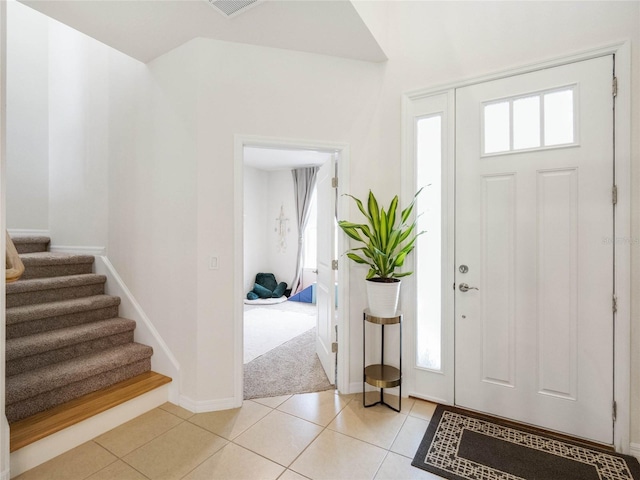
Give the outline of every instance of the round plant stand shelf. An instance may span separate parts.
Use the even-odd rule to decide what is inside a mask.
[[[399,413],[401,409],[402,387],[402,320],[403,315],[400,311],[396,311],[395,315],[388,317],[373,316],[367,308],[363,313],[363,407],[370,407],[381,404]],[[381,326],[381,353],[380,355],[381,363],[366,365],[366,339],[367,323]],[[399,368],[385,364],[385,326],[398,324],[399,330]],[[384,394],[384,389],[399,387],[398,408],[396,408],[385,401]],[[378,401],[370,404],[366,404],[366,384],[380,389],[380,396]]]

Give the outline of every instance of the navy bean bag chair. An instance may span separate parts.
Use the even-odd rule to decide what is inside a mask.
[[[278,283],[275,278],[274,274],[270,273],[257,273],[253,290],[247,293],[247,300],[265,299],[268,298],[278,298],[282,296],[287,288],[287,284],[283,282]]]

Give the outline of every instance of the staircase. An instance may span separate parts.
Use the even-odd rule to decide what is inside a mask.
[[[94,398],[102,392],[113,392],[120,384],[129,386],[138,378],[148,378],[150,374],[152,347],[133,342],[135,321],[118,317],[120,298],[104,294],[106,277],[92,273],[94,256],[48,252],[49,237],[16,237],[13,241],[25,267],[21,280],[6,285],[6,416],[13,430],[15,426],[34,418],[47,418],[68,404],[77,404],[84,398]]]

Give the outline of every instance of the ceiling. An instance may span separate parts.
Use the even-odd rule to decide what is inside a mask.
[[[25,4],[134,58],[146,63],[195,38],[199,37],[321,54],[380,63],[387,57],[351,2],[347,0],[265,0],[230,18],[225,17],[205,0],[19,0]]]
[[[244,147],[244,165],[265,171],[287,170],[312,166],[316,166],[324,164],[331,156],[332,152],[325,152],[309,150],[277,149],[273,148],[253,147]]]

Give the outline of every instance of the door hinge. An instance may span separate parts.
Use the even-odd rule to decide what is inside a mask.
[[[617,418],[617,402],[615,401],[613,401],[612,406],[612,416],[613,422],[615,422]]]
[[[338,351],[338,344],[337,342],[333,342],[331,346],[332,353],[337,353]]]
[[[612,310],[615,314],[617,311],[617,296],[614,294],[612,297]]]
[[[614,185],[612,188],[612,201],[613,205],[616,205],[618,201],[618,190],[617,185]]]
[[[612,86],[612,93],[614,97],[616,97],[618,92],[618,84],[617,77],[613,77]]]
[[[332,270],[338,270],[338,260],[332,260],[331,266]]]
[[[332,177],[331,184],[333,189],[338,187],[338,177]]]

